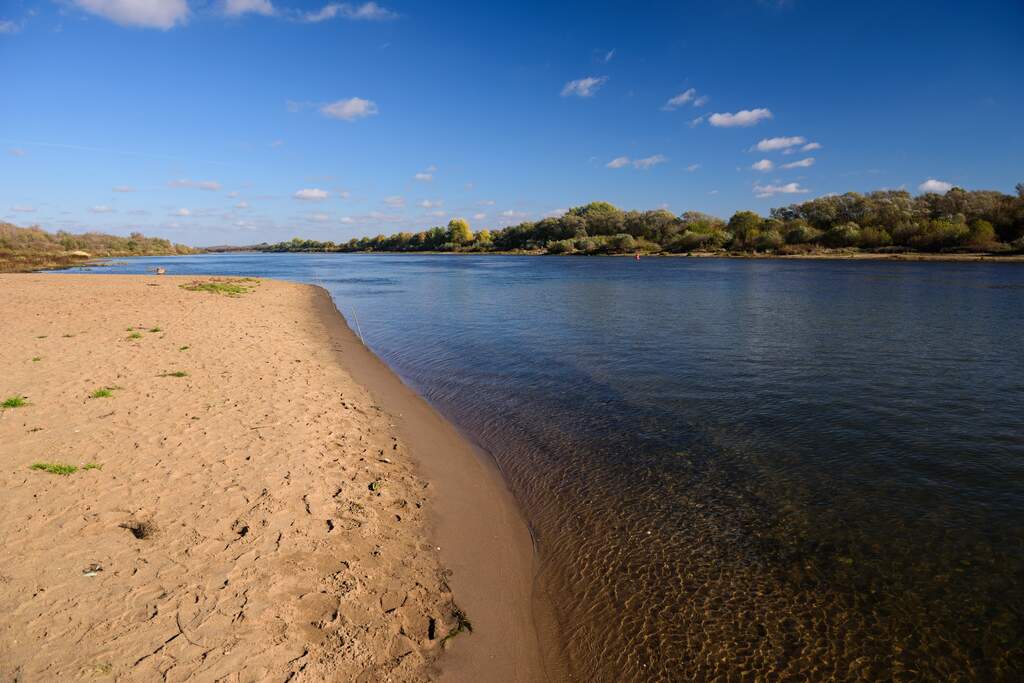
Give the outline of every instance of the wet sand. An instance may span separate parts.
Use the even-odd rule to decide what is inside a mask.
[[[28,404],[0,412],[0,544],[4,549],[0,582],[0,680],[185,680],[544,680],[532,595],[534,561],[529,532],[493,465],[359,342],[320,288],[268,280],[240,283],[252,290],[235,297],[180,288],[194,277],[0,274],[0,401],[21,396]],[[74,465],[78,471],[62,475],[31,467],[36,463]],[[461,611],[474,627],[444,641],[457,630]]]

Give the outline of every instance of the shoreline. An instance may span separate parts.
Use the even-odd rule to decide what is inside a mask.
[[[427,481],[436,489],[431,519],[443,564],[454,572],[450,580],[453,591],[473,621],[475,630],[464,649],[447,653],[442,670],[442,680],[473,682],[485,680],[522,681],[547,680],[538,636],[551,626],[546,616],[538,623],[534,587],[535,563],[533,537],[493,458],[473,443],[400,378],[357,337],[325,288],[309,285],[317,291],[316,308],[329,331],[332,346],[353,378],[369,392],[395,421],[398,433],[404,436]]]
[[[545,681],[534,581],[535,552],[525,520],[494,464],[360,342],[323,288],[284,281],[227,278],[249,290],[236,296],[179,288],[206,276],[0,274],[0,290],[4,290],[7,343],[0,351],[0,400],[25,395],[25,404],[0,411],[0,485],[5,490],[0,542],[16,550],[0,570],[0,601],[11,607],[0,619],[0,677],[55,678],[89,675],[102,679],[194,675],[213,678],[230,673],[259,678],[297,675],[336,680]],[[38,461],[69,466],[71,472],[36,471]],[[472,633],[460,632],[461,611],[472,624]]]

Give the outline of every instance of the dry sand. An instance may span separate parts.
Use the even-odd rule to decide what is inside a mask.
[[[531,604],[533,558],[528,531],[492,465],[354,338],[323,289],[264,279],[240,297],[181,289],[192,278],[35,274],[0,276],[0,400],[23,395],[29,404],[0,413],[0,680],[333,681],[544,680]],[[30,468],[36,462],[74,464],[81,469],[67,476]],[[475,628],[442,642],[457,624],[456,605]],[[110,387],[110,397],[89,398],[94,391]]]

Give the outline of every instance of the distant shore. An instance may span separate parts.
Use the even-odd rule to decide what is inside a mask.
[[[353,335],[323,289],[278,281],[188,276],[0,275],[4,295],[5,343],[1,348],[0,475],[4,496],[0,543],[11,552],[0,572],[0,679],[199,677],[285,678],[300,672],[321,680],[536,680],[544,678],[532,601],[533,552],[528,529],[495,469],[450,425],[404,384]]]

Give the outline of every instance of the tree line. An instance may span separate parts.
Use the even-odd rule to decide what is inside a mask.
[[[902,251],[964,251],[1009,252],[1024,249],[1024,183],[1016,185],[1016,196],[994,191],[969,191],[956,187],[943,194],[930,193],[914,196],[902,189],[826,196],[771,210],[767,218],[751,211],[738,211],[727,220],[692,210],[678,216],[666,210],[624,211],[604,201],[573,208],[561,216],[525,222],[499,230],[474,232],[462,217],[424,231],[356,238],[341,243],[298,239],[258,247],[263,251],[396,252],[525,252],[560,254],[676,253],[699,252],[755,252],[791,255],[829,250]]]

